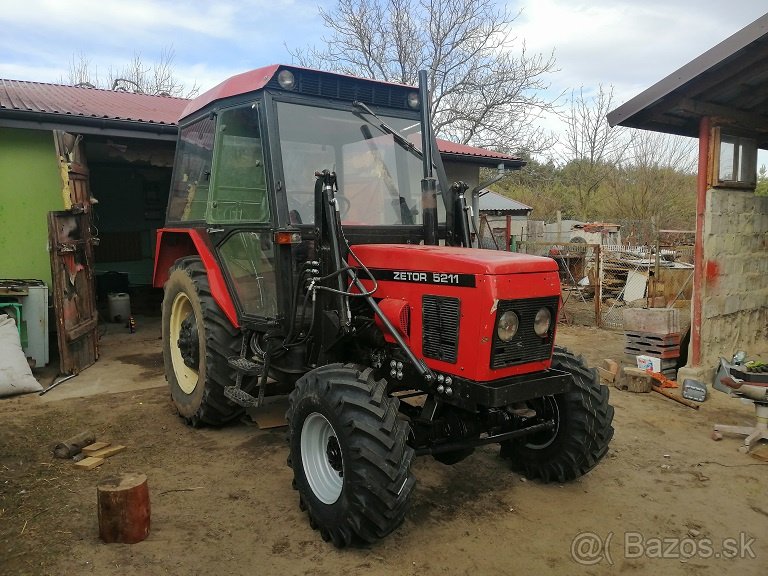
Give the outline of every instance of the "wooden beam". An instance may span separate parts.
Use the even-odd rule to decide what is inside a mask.
[[[756,114],[722,105],[699,101],[688,98],[682,98],[677,106],[682,110],[702,117],[707,116],[727,121],[738,125],[752,132],[768,132],[768,117],[761,114]]]

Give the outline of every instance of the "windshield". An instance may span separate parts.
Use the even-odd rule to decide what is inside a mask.
[[[339,206],[342,220],[346,225],[421,225],[421,193],[422,161],[419,153],[396,141],[395,137],[379,127],[380,122],[362,110],[351,111],[331,109],[285,102],[277,102],[283,170],[291,222],[297,224],[314,223],[314,172],[326,169],[337,173]],[[418,119],[400,118],[379,114],[384,122],[419,149],[422,141]],[[442,223],[445,219],[444,206],[438,200],[438,217]]]

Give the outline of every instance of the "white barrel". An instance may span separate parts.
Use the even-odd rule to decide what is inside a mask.
[[[108,296],[109,320],[113,322],[127,322],[131,316],[130,297],[128,293],[110,293]]]

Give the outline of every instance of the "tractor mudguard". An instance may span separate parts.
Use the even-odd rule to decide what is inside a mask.
[[[156,249],[153,278],[153,287],[162,288],[168,278],[170,268],[179,258],[195,255],[199,256],[206,270],[212,296],[227,318],[235,328],[240,328],[234,303],[228,291],[227,286],[220,267],[204,229],[186,228],[163,228],[157,230]]]

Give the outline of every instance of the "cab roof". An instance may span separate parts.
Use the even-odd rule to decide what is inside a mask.
[[[256,91],[264,88],[276,79],[278,72],[285,69],[295,72],[304,72],[347,83],[351,81],[371,87],[377,85],[383,88],[394,88],[411,92],[416,91],[418,88],[400,84],[366,79],[338,73],[323,71],[293,65],[273,64],[236,75],[229,78],[189,102],[183,111],[180,120],[198,112],[212,103],[223,99]],[[323,93],[322,88],[318,88],[318,95],[335,96],[331,93]]]

